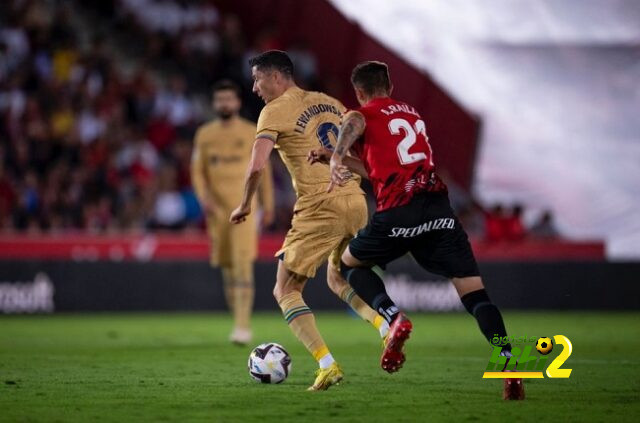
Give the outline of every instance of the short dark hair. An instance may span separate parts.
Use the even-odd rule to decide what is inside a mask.
[[[291,78],[293,76],[294,68],[292,61],[286,52],[279,50],[269,50],[249,59],[249,65],[262,71],[267,70],[277,70],[287,77]]]
[[[234,92],[238,97],[241,97],[241,90],[238,84],[233,81],[229,79],[222,79],[213,84],[212,91],[214,95],[219,91],[230,90]]]
[[[391,83],[389,75],[388,67],[385,63],[378,61],[366,61],[355,66],[351,75],[351,81],[353,85],[363,90],[365,93],[370,95],[382,92],[387,93],[391,87]]]

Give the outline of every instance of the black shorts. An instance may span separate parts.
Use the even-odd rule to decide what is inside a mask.
[[[408,253],[427,271],[450,278],[476,276],[480,274],[466,233],[452,210],[446,193],[422,193],[415,196],[409,204],[375,213],[370,222],[349,244],[350,253],[360,261],[376,264],[384,268],[388,263]]]

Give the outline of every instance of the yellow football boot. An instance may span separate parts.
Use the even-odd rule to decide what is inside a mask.
[[[310,391],[316,391],[327,390],[330,386],[338,384],[343,378],[344,374],[339,365],[334,361],[328,368],[322,369],[318,369],[316,372],[316,378],[312,386],[307,389]]]

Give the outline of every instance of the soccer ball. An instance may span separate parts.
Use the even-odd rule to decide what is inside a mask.
[[[291,370],[291,358],[287,351],[280,345],[276,343],[263,343],[254,348],[249,357],[248,364],[249,375],[257,382],[275,384],[283,382],[288,376]]]
[[[553,344],[552,340],[548,337],[540,337],[537,341],[536,346],[536,348],[541,354],[545,355],[549,354],[552,350],[553,348]]]

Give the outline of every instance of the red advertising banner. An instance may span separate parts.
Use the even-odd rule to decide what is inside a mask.
[[[210,244],[206,236],[198,234],[149,234],[134,235],[93,235],[79,234],[41,235],[0,235],[0,259],[35,259],[93,261],[99,260],[122,261],[177,260],[208,260]],[[492,243],[481,241],[471,241],[478,261],[538,261],[561,260],[604,260],[605,254],[603,242],[572,242],[556,240],[527,240],[516,242]],[[271,261],[283,242],[283,234],[262,236],[259,243],[259,259]]]

